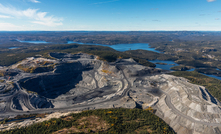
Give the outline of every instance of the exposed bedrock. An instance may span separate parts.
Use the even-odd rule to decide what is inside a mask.
[[[191,133],[198,134],[220,134],[221,126],[221,115],[220,102],[209,94],[205,87],[200,86],[188,83],[186,79],[169,75],[156,75],[149,78],[154,80],[157,88],[161,89],[164,93],[155,107],[158,109],[156,114],[160,117],[164,119],[178,134],[193,134]]]
[[[68,58],[72,60],[76,60],[80,58],[93,59],[95,58],[95,56],[82,53],[75,54],[61,53],[50,53],[50,56],[55,58],[60,59]]]
[[[30,104],[31,103],[33,107],[37,109],[38,108],[53,108],[54,106],[51,102],[51,101],[43,97],[37,96],[39,95],[33,95],[33,94],[29,96],[30,100]]]
[[[35,73],[33,74],[20,72],[20,74],[12,77],[11,82],[3,78],[4,80],[0,85],[0,100],[4,100],[0,107],[2,110],[5,106],[5,111],[10,111],[11,113],[14,109],[32,112],[39,108],[55,108],[61,110],[69,110],[73,108],[78,110],[116,107],[134,108],[136,107],[145,109],[152,106],[155,110],[155,114],[164,120],[179,134],[202,134],[217,134],[221,133],[221,107],[220,102],[209,93],[205,87],[189,83],[186,79],[165,74],[162,74],[162,70],[146,67],[137,63],[132,59],[120,59],[115,62],[110,63],[98,60],[93,56],[86,54],[81,54],[51,53],[51,57],[58,58],[52,63],[56,63],[53,71],[42,73]],[[12,98],[4,97],[7,95]],[[14,89],[12,85],[18,85],[14,87]]]
[[[13,109],[22,110],[23,110],[22,106],[21,105],[22,102],[21,101],[20,102],[21,98],[20,96],[17,96],[13,98],[13,102],[12,107]]]
[[[109,86],[105,86],[105,87],[93,90],[81,95],[77,96],[74,98],[73,99],[74,102],[77,103],[83,102],[83,101],[92,99],[98,97],[102,97],[107,95],[112,94],[116,92],[113,87],[115,85],[107,85]]]
[[[83,63],[85,64],[83,66],[81,62],[76,62],[72,63],[64,63],[57,66],[55,68],[54,74],[37,76],[38,77],[31,78],[25,81],[21,82],[20,82],[22,87],[30,91],[36,92],[38,94],[47,98],[54,99],[60,95],[65,93],[74,88],[77,83],[82,80],[82,71],[90,70],[94,67],[92,65]]]

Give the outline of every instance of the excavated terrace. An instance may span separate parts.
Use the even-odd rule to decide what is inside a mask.
[[[80,53],[76,54],[58,53],[49,53],[54,60],[42,58],[28,58],[19,63],[6,68],[1,68],[1,71],[5,71],[6,76],[0,77],[0,114],[1,118],[8,117],[12,117],[19,114],[40,113],[60,111],[79,111],[87,109],[112,108],[115,107],[136,108],[141,108],[145,109],[152,106],[155,110],[155,114],[167,122],[174,130],[180,134],[197,133],[213,134],[217,133],[221,133],[221,103],[209,93],[205,87],[200,86],[189,83],[186,79],[164,74],[162,70],[146,67],[138,64],[132,59],[119,59],[115,62],[110,63],[98,60],[98,57],[91,55]],[[0,130],[4,130],[25,125],[17,124],[5,124],[0,126]],[[37,68],[43,68],[43,71],[35,70]]]

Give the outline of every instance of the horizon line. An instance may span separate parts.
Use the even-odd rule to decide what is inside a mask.
[[[221,32],[221,29],[220,31],[208,30],[145,30],[147,31],[143,30],[125,30],[127,31],[122,30],[116,31],[118,30],[113,31],[113,30],[110,31],[106,30],[24,30],[8,31],[3,31],[5,30],[1,31],[0,29],[0,32]]]

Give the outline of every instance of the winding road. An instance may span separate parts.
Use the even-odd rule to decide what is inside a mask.
[[[32,114],[45,113],[49,112],[62,111],[79,110],[92,108],[97,106],[98,105],[108,102],[111,102],[116,101],[126,96],[129,96],[129,92],[131,88],[132,87],[130,82],[126,76],[124,72],[123,65],[116,64],[116,68],[121,71],[122,75],[123,75],[123,79],[121,79],[122,85],[121,91],[123,90],[122,94],[114,96],[106,100],[98,102],[90,103],[92,102],[87,102],[84,104],[76,105],[68,107],[62,108],[51,108],[39,109],[35,109],[30,103],[29,97],[27,93],[21,89],[21,88],[17,81],[14,81],[15,84],[17,89],[12,96],[10,96],[7,100],[5,109],[1,113],[1,115],[10,116],[10,115],[19,114]],[[165,101],[166,105],[172,110],[172,112],[179,116],[184,118],[187,119],[192,122],[209,126],[221,126],[221,124],[219,123],[211,123],[198,120],[184,114],[177,109],[176,109],[174,105],[172,104],[170,95],[167,93],[161,90],[160,90],[165,96],[166,94]],[[13,99],[13,98],[17,96],[17,95],[21,95],[23,103],[29,109],[28,113],[27,111],[23,111],[15,110],[11,107]],[[95,73],[96,71],[92,72],[94,73],[91,73],[92,78],[95,80],[96,88],[97,89],[99,89],[98,84],[98,82],[95,77]],[[126,89],[125,86],[126,86],[123,80],[124,78],[127,82],[128,83]]]
[[[165,101],[167,105],[172,111],[174,113],[177,115],[178,115],[191,121],[192,122],[205,125],[212,126],[221,126],[221,124],[219,123],[213,123],[207,122],[196,120],[191,117],[184,114],[175,108],[175,107],[172,103],[171,98],[169,94],[161,90],[166,96]]]
[[[120,69],[120,66],[119,68],[122,73],[124,77],[123,79],[126,79],[127,83],[128,81],[128,85],[125,90],[125,85],[123,81],[124,80],[120,80],[122,81],[122,86],[121,90],[123,90],[122,94],[121,95],[117,95],[106,100],[100,102],[96,102],[92,104],[91,103],[87,104],[83,104],[77,105],[72,106],[63,108],[50,108],[36,109],[30,104],[30,100],[29,99],[28,94],[23,91],[17,82],[14,83],[17,85],[17,89],[16,93],[15,93],[9,98],[8,99],[6,105],[7,105],[4,111],[0,112],[1,114],[6,116],[18,114],[34,114],[43,113],[59,111],[63,111],[78,110],[92,108],[96,106],[96,105],[103,104],[103,103],[116,101],[122,98],[127,95],[128,95],[129,91],[131,87],[131,86],[128,80],[123,71],[123,70]],[[30,110],[28,111],[24,111],[14,110],[11,106],[12,102],[14,97],[18,95],[19,94],[23,96],[23,100],[24,104]],[[95,80],[95,75],[92,75],[95,81],[97,89],[98,89],[98,83],[96,79]]]

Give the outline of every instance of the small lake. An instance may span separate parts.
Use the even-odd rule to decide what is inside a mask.
[[[27,43],[40,44],[46,44],[51,42],[41,41],[26,41],[16,40],[22,43]]]
[[[20,47],[9,47],[11,48],[7,48],[10,49],[16,49]]]
[[[88,43],[84,43],[71,41],[67,41],[67,44],[73,44],[71,43],[82,44],[90,44]]]
[[[169,61],[155,60],[150,60],[150,62],[155,63],[156,65],[156,68],[160,68],[164,70],[168,70],[173,71],[169,68],[176,66],[179,66],[179,64],[178,64],[173,61]],[[165,65],[160,64],[156,64],[157,63],[165,63]]]
[[[41,41],[23,41],[16,39],[18,41],[22,43],[26,43],[39,44],[46,44],[51,42]],[[16,49],[20,47],[9,47],[11,48],[7,48],[10,49]]]
[[[135,43],[133,44],[121,44],[113,45],[109,46],[111,45],[106,45],[104,46],[108,46],[118,51],[122,51],[135,50],[139,49],[151,51],[159,53],[162,53],[159,51],[155,50],[155,48],[150,48],[149,44],[145,43]]]
[[[166,70],[175,71],[170,69],[170,68],[175,66],[179,66],[180,65],[176,63],[173,61],[169,61],[157,60],[153,60],[149,62],[155,63],[157,65],[156,66],[156,68],[160,68],[164,70]],[[215,78],[221,80],[221,77],[215,76],[216,75],[211,75],[200,73],[209,77]],[[159,64],[157,64],[156,63],[166,63],[165,65]],[[189,71],[193,71],[196,69],[192,68],[194,69],[186,70]]]

